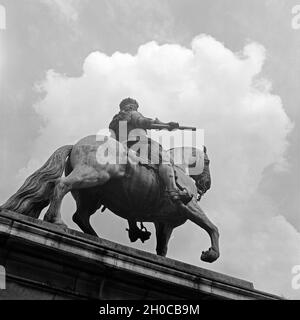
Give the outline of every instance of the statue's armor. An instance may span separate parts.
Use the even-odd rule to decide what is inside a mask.
[[[115,134],[116,140],[117,140],[123,143],[126,142],[127,147],[132,147],[139,139],[131,139],[130,134],[131,130],[139,129],[139,135],[146,137],[139,143],[143,143],[147,144],[148,150],[148,160],[150,160],[150,154],[151,156],[152,164],[156,164],[159,165],[162,161],[163,158],[165,162],[170,162],[168,155],[164,155],[161,145],[157,142],[147,137],[147,133],[146,129],[150,127],[150,123],[152,119],[144,117],[143,115],[135,110],[123,110],[114,116],[114,117],[109,126],[109,129],[113,130]],[[127,121],[127,133],[124,138],[119,136],[120,121]]]
[[[132,110],[123,110],[114,116],[109,126],[109,129],[113,130],[115,134],[116,138],[116,140],[120,141],[120,139],[119,132],[120,122],[122,121],[126,121],[127,123],[127,135],[128,136],[124,137],[127,141],[130,131],[134,129],[142,129],[141,134],[147,135],[146,129],[147,127],[147,123],[152,120],[150,119],[145,117],[140,113],[138,111]]]

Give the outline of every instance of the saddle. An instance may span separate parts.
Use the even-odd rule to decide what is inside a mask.
[[[161,145],[157,142],[151,139],[152,138],[147,138],[146,142],[141,143],[138,141],[132,141],[130,140],[123,143],[123,144],[127,150],[127,155],[129,150],[131,150],[136,153],[135,154],[138,160],[139,165],[144,166],[151,169],[158,173],[158,169],[163,157],[162,153],[163,149]]]

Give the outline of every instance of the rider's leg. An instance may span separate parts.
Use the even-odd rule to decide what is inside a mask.
[[[169,154],[163,150],[161,145],[151,140],[151,155],[157,155],[156,160],[158,160],[159,166],[159,175],[163,182],[166,187],[166,192],[173,202],[182,202],[185,204],[190,201],[192,197],[186,189],[182,190],[179,190],[176,184],[175,174],[171,159]]]
[[[159,174],[165,185],[168,194],[174,202],[179,201],[187,202],[191,200],[191,197],[187,191],[187,190],[182,191],[178,189],[176,183],[174,170],[172,165],[173,164],[164,162],[159,165]]]
[[[172,166],[171,163],[165,164],[167,163],[161,163],[159,167],[159,174],[163,181],[164,181],[167,191],[169,191],[178,190],[175,179],[175,174]]]

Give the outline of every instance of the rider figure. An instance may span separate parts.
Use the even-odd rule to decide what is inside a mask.
[[[169,126],[169,130],[175,129],[179,127],[179,124],[174,122],[164,123],[156,119],[147,118],[137,111],[139,106],[136,100],[129,98],[122,100],[119,106],[121,111],[115,115],[109,126],[109,129],[113,130],[117,141],[124,142],[119,135],[119,127],[121,121],[127,121],[127,134],[134,129],[143,129],[140,131],[143,135],[147,136],[146,130],[152,128],[152,125],[161,124]],[[170,160],[166,157],[162,151],[161,145],[159,145],[159,176],[163,181],[166,187],[166,191],[169,196],[174,203],[182,202],[186,203],[190,201],[191,197],[186,189],[179,190],[176,184],[174,170]],[[149,138],[147,138],[148,143],[152,143],[155,144],[155,142]]]

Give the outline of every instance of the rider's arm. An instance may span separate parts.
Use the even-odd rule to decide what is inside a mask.
[[[165,125],[170,127],[170,129],[175,129],[179,127],[179,124],[175,122],[170,122],[166,123],[162,122],[156,118],[155,120],[153,119],[144,117],[142,114],[136,111],[134,111],[133,113],[132,111],[131,118],[132,124],[136,127],[146,129],[152,129],[152,125],[156,124],[160,124]]]
[[[165,123],[161,121],[157,118],[153,121],[155,121],[154,124],[168,125],[168,123]]]
[[[132,123],[134,127],[146,129],[151,129],[151,126],[156,123],[156,120],[154,120],[150,118],[145,117],[140,113],[136,111],[135,111],[131,113],[131,123]]]

